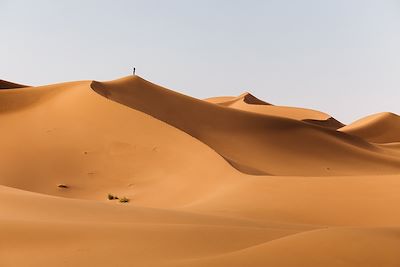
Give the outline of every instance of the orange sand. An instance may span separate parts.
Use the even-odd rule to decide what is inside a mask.
[[[192,98],[153,84],[136,75],[109,82],[83,81],[35,87],[0,81],[0,242],[0,266],[222,266],[254,267],[267,266],[400,266],[400,119],[396,114],[384,113],[371,116],[346,126],[324,113],[313,110],[272,105],[246,93],[238,97],[221,97],[202,100]],[[107,193],[129,198],[129,204],[107,199]]]

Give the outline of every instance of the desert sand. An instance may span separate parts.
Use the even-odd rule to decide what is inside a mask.
[[[154,84],[138,76],[131,76],[111,81],[80,81],[33,87],[0,80],[0,266],[138,266],[149,267],[196,266],[281,267],[344,266],[400,266],[400,117],[392,113],[379,113],[345,125],[328,114],[311,109],[273,105],[246,92],[239,96],[216,97],[200,100]],[[108,199],[108,194],[129,199],[126,203]]]

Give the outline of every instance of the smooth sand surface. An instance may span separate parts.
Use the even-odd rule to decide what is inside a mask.
[[[400,142],[399,117],[391,113],[377,114],[345,126],[326,113],[308,109],[272,105],[248,93],[235,97],[219,97],[199,100],[153,84],[137,76],[131,76],[108,82],[81,81],[34,87],[29,87],[5,81],[0,81],[0,248],[0,266],[233,266],[248,267],[271,266],[400,266]],[[130,199],[127,203],[107,199],[108,193]]]

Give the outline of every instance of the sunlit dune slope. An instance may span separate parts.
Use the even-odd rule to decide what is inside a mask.
[[[272,221],[287,224],[323,226],[349,226],[378,227],[400,225],[400,196],[397,191],[400,186],[399,174],[395,175],[357,176],[322,177],[274,176],[243,176],[239,179],[233,179],[208,196],[185,206],[185,210],[196,211],[202,213],[230,216],[242,218],[250,218],[262,221]]]
[[[136,188],[140,185],[145,190],[157,192],[159,186],[163,187],[165,194],[175,197],[165,198],[164,203],[186,203],[196,199],[215,187],[231,173],[238,172],[221,157],[206,145],[183,132],[143,113],[108,100],[90,89],[90,80],[37,87],[0,91],[0,145],[2,152],[0,156],[0,184],[37,192],[68,197],[92,199],[105,199],[108,192],[120,195],[142,197]],[[66,184],[70,189],[57,188],[58,184]],[[151,186],[147,186],[150,180]]]
[[[334,267],[341,266],[347,267],[362,266],[387,266],[395,267],[400,260],[400,256],[397,247],[400,246],[400,240],[398,236],[400,233],[400,228],[341,228],[339,229],[326,229],[307,232],[289,236],[278,239],[231,253],[227,253],[219,256],[185,261],[179,266],[191,266],[195,267],[206,266],[214,267],[227,266],[233,266],[237,267],[248,266],[307,267],[312,266],[330,266]]]
[[[311,205],[320,205],[320,211],[315,210],[313,214],[327,220],[325,225],[306,225],[271,222],[267,219],[254,221],[245,219],[241,216],[208,215],[206,211],[195,213],[188,211],[168,210],[142,207],[134,203],[128,205],[51,197],[0,186],[0,207],[4,218],[0,220],[2,238],[0,242],[0,263],[4,266],[41,266],[45,265],[68,266],[81,266],[94,265],[98,266],[119,265],[152,266],[247,266],[251,267],[264,266],[337,266],[339,261],[341,266],[395,266],[400,260],[398,255],[399,235],[398,221],[393,220],[391,227],[376,226],[358,227],[359,221],[368,222],[367,218],[355,213],[352,221],[347,209],[368,208],[366,204],[360,205],[362,201],[373,200],[373,186],[364,194],[358,188],[368,186],[372,180],[365,183],[361,177],[349,187],[344,178],[328,181],[320,189],[319,199],[323,199],[329,184],[344,187],[347,192],[335,201],[333,194],[327,198],[329,205],[310,199],[308,205],[297,202],[296,197],[317,196],[317,186],[307,194],[302,195],[307,188],[304,183],[312,184],[313,179],[302,178],[299,184],[293,176],[291,188],[284,194],[274,195],[277,187],[283,189],[291,184],[288,180],[280,184],[277,177],[274,185],[261,186],[262,180],[258,179],[253,188],[246,186],[240,191],[249,195],[245,198],[238,194],[235,198],[226,197],[225,209],[230,211],[235,207],[246,207],[247,211],[261,210],[264,205],[269,206],[269,211],[282,212],[273,205],[285,205],[291,209],[286,212],[295,220],[307,214],[301,209]],[[272,195],[268,202],[258,202],[257,198],[250,206],[244,199]],[[346,220],[351,227],[332,227],[329,221]],[[353,198],[359,201],[346,203],[348,193],[353,192]],[[374,213],[377,221],[381,216],[381,211],[372,209]],[[395,188],[392,183],[385,187],[385,181],[380,186],[387,189]],[[280,201],[272,198],[277,196],[281,197]],[[337,213],[331,214],[333,206]],[[392,215],[399,217],[393,209]],[[375,179],[377,184],[382,179]],[[249,213],[246,218],[253,218]],[[341,194],[339,189],[336,195]]]
[[[7,266],[136,266],[165,266],[187,259],[206,257],[232,252],[309,229],[311,227],[291,226],[274,228],[267,224],[244,220],[179,211],[140,207],[134,204],[130,205],[58,198],[18,190],[0,186],[0,207],[2,211],[0,221],[0,266]]]
[[[257,98],[249,93],[244,93],[237,97],[221,97],[209,98],[204,101],[228,107],[237,109],[247,111],[268,115],[283,117],[294,119],[333,129],[337,129],[344,126],[344,125],[329,115],[325,113],[318,111],[309,109],[292,107],[284,106],[276,106],[263,101]]]
[[[397,173],[400,169],[400,163],[398,158],[387,155],[378,148],[357,137],[292,119],[239,110],[213,104],[186,96],[151,83],[139,77],[132,76],[109,82],[94,82],[90,85],[95,91],[111,100],[121,103],[136,110],[141,111],[167,123],[185,132],[206,144],[221,155],[240,171],[251,174],[294,175],[326,175],[374,173]]]
[[[356,121],[351,124],[344,127],[339,130],[362,138],[370,142],[379,143],[387,143],[400,142],[400,116],[392,113],[386,112],[374,114],[361,119]]]

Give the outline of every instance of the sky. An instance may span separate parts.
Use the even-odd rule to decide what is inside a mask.
[[[138,75],[150,81],[188,95],[198,98],[227,95],[238,95],[247,91],[271,104],[312,108],[328,113],[346,124],[370,114],[385,111],[400,113],[400,0],[270,0],[157,0],[128,1],[120,0],[0,0],[0,79],[32,85],[39,85],[78,80],[110,80],[130,75],[134,65]]]

